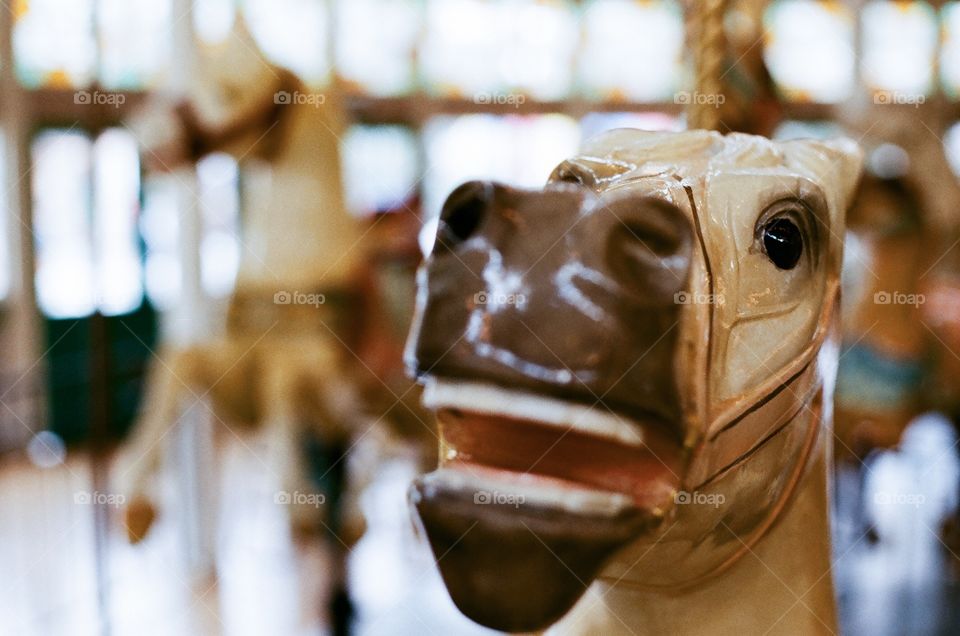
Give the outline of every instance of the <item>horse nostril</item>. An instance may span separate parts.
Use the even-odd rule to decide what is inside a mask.
[[[452,192],[444,204],[439,221],[436,247],[449,250],[469,239],[478,229],[485,215],[492,205],[494,200],[494,185],[488,182],[472,181],[462,185]]]
[[[624,237],[626,249],[632,252],[638,258],[658,260],[668,258],[676,253],[680,247],[682,239],[676,231],[676,228],[666,227],[655,227],[651,224],[639,223],[635,221],[625,221],[621,230],[629,236]]]
[[[691,233],[681,212],[672,205],[658,200],[648,200],[638,205],[634,200],[627,209],[616,210],[617,221],[613,226],[608,239],[607,248],[608,265],[625,286],[640,295],[650,298],[670,297],[684,285],[689,264]]]

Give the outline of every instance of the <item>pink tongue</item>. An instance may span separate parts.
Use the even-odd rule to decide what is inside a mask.
[[[642,509],[632,508],[610,516],[580,514],[538,505],[475,501],[475,490],[450,486],[438,472],[419,478],[411,488],[410,495],[428,537],[442,576],[453,601],[465,615],[481,625],[506,632],[524,632],[544,629],[558,620],[574,605],[613,553],[658,523],[659,518]]]
[[[481,466],[551,479],[558,479],[587,489],[621,493],[632,498],[638,507],[648,508],[661,507],[672,499],[674,491],[679,490],[684,459],[679,444],[651,426],[643,432],[644,443],[639,446],[629,446],[568,428],[545,425],[540,423],[469,412],[442,410],[438,414],[444,441],[454,453],[445,465],[464,464],[472,472]]]

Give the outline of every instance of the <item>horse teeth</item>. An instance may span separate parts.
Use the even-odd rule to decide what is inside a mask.
[[[616,414],[600,403],[593,406],[587,406],[557,399],[480,383],[460,382],[430,378],[426,380],[423,398],[424,405],[434,411],[444,408],[462,409],[482,414],[532,421],[545,425],[563,428],[611,440],[629,446],[644,447],[644,433],[636,422]]]
[[[579,514],[603,515],[612,517],[636,506],[630,497],[620,493],[568,486],[563,486],[541,480],[534,475],[512,474],[501,479],[485,475],[476,474],[467,467],[439,469],[423,478],[437,485],[441,484],[452,490],[467,491],[482,503],[503,503],[493,498],[502,497],[507,504],[539,506],[565,510]],[[483,496],[488,497],[492,501],[483,501]]]

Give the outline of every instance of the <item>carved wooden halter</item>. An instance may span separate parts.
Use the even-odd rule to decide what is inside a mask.
[[[693,587],[722,573],[751,551],[752,547],[764,538],[794,496],[805,473],[809,471],[821,432],[824,404],[832,411],[832,391],[824,396],[824,383],[818,372],[819,356],[826,354],[832,359],[823,366],[836,366],[838,328],[835,317],[839,296],[839,282],[834,282],[828,296],[837,300],[826,303],[817,333],[807,348],[765,385],[759,387],[739,405],[732,406],[718,414],[708,427],[708,434],[699,454],[712,459],[699,464],[696,456],[692,459],[690,491],[696,492],[709,485],[712,480],[744,461],[765,442],[788,426],[806,409],[812,412],[803,446],[787,486],[767,513],[765,521],[744,541],[741,549],[710,571],[695,579],[674,587],[678,589]],[[645,585],[619,580],[616,582],[644,589]],[[832,378],[825,383],[832,386]]]

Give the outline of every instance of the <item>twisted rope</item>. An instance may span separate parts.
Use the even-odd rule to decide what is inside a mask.
[[[723,24],[727,0],[696,0],[693,4],[690,26],[695,73],[694,82],[694,90],[688,104],[688,128],[697,129],[718,130],[720,125],[720,113],[719,104],[722,86],[723,63],[726,51],[726,44]]]

